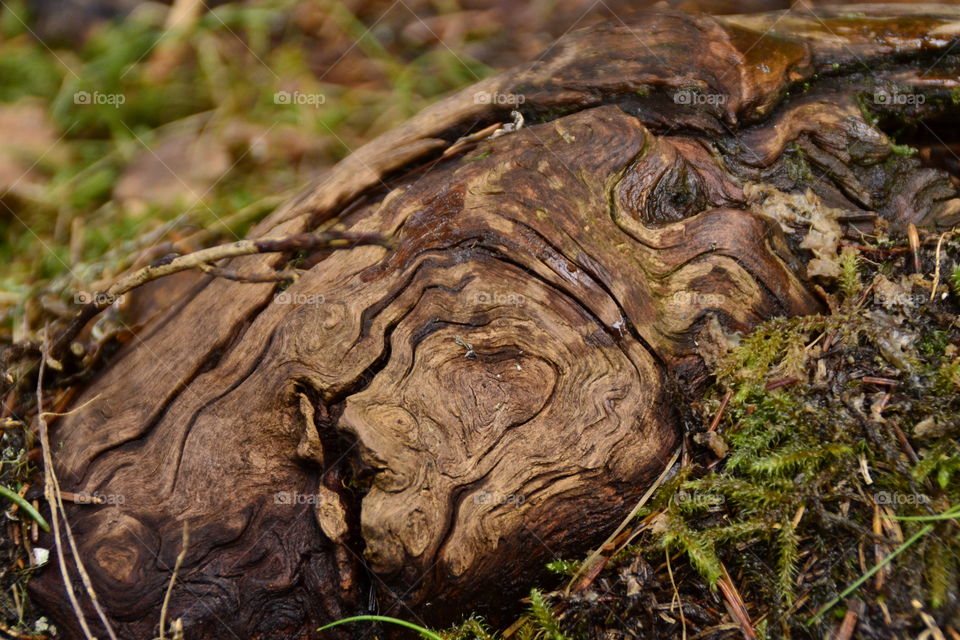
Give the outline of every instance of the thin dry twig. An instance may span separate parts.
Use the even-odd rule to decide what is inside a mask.
[[[101,497],[96,495],[84,493],[78,493],[65,491],[61,491],[61,498],[75,504],[88,504],[93,505],[102,504],[106,501]]]
[[[754,640],[757,636],[743,600],[735,586],[725,566],[721,562],[720,566],[724,574],[717,583],[729,607],[731,613],[738,623],[744,636],[749,640]]]
[[[932,302],[935,298],[938,289],[940,278],[941,251],[943,242],[946,237],[955,233],[958,230],[954,229],[941,234],[937,243],[935,255],[935,266],[934,279],[929,300]]]
[[[101,394],[94,395],[94,397],[66,412],[44,412],[39,415],[45,419],[49,417],[65,417],[77,412],[99,400]]]
[[[45,348],[41,354],[36,391],[39,429],[44,466],[44,488],[45,498],[50,506],[58,561],[68,598],[75,613],[85,637],[89,640],[94,639],[75,593],[66,560],[60,516],[62,515],[65,532],[74,555],[81,578],[98,616],[111,640],[118,640],[98,600],[80,559],[64,510],[58,482],[54,470],[48,427],[43,409],[43,378],[47,356]]]
[[[604,543],[596,548],[580,566],[571,578],[565,590],[566,595],[570,593],[573,586],[578,584],[580,580],[588,569],[593,569],[595,564],[599,559],[605,547],[612,543],[635,517],[652,496],[655,491],[660,487],[672,470],[681,453],[681,448],[678,448],[666,465],[663,471],[657,479],[646,491],[636,505]]]
[[[488,138],[503,125],[498,122],[492,124],[485,128],[472,134],[461,137],[445,150],[441,157],[447,158],[474,146],[482,140]]]
[[[96,305],[99,311],[107,307],[120,296],[155,279],[183,271],[202,267],[224,259],[257,254],[272,253],[329,248],[348,248],[361,245],[376,245],[388,247],[393,246],[391,240],[379,234],[326,231],[325,232],[297,234],[285,237],[248,240],[242,240],[197,251],[168,259],[161,259],[118,280],[101,296],[95,298],[90,304]]]
[[[669,552],[665,550],[666,564],[673,592],[673,597],[671,601],[671,613],[674,602],[676,602],[680,615],[682,630],[682,640],[687,640],[687,627],[685,615],[683,609],[683,603],[677,587],[672,569]]]
[[[75,560],[76,568],[89,598],[98,616],[103,623],[109,637],[113,640],[118,640],[100,604],[89,575],[82,561],[70,523],[66,516],[58,481],[54,474],[55,494],[57,501],[57,505],[63,516],[64,532]]]
[[[849,247],[861,252],[878,254],[882,256],[891,256],[909,252],[911,251],[911,247],[872,247],[868,245],[854,243],[842,242],[838,244],[841,247]]]
[[[843,620],[833,637],[832,640],[850,640],[857,624],[858,619],[862,611],[863,606],[863,602],[858,599],[854,598],[849,604]]]
[[[96,264],[103,265],[109,264],[111,273],[121,272],[135,265],[151,262],[173,252],[184,254],[204,245],[233,230],[247,223],[292,197],[294,191],[284,191],[279,194],[263,198],[180,238],[161,242],[163,238],[174,231],[181,222],[180,218],[170,221],[149,232],[121,244],[105,253]],[[112,278],[104,278],[101,282],[109,283]],[[103,288],[94,285],[94,289]]]
[[[766,392],[794,385],[802,380],[796,377],[789,377],[767,382],[764,388]]]
[[[91,301],[84,305],[69,325],[57,338],[47,355],[56,361],[65,353],[73,339],[93,317],[109,306],[121,296],[142,285],[165,276],[192,269],[203,269],[220,260],[250,255],[305,250],[348,248],[364,245],[374,245],[392,248],[393,242],[391,238],[376,233],[358,233],[334,231],[325,231],[313,233],[302,233],[279,238],[247,239],[213,247],[170,258],[162,258],[147,266],[120,278],[104,292],[93,295]]]
[[[174,569],[163,600],[160,617],[160,640],[165,640],[166,619],[168,611],[169,603],[177,576],[188,551],[189,539],[189,529],[187,521],[183,521],[182,548],[176,559]]]
[[[728,390],[725,394],[717,411],[712,421],[707,430],[709,432],[715,431],[718,427],[725,411],[732,397],[733,393],[732,391]]]

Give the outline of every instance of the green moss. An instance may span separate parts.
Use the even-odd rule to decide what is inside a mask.
[[[848,248],[840,253],[840,269],[839,288],[844,302],[848,304],[854,303],[862,288],[860,277],[860,267],[859,263],[860,259],[858,252]]]
[[[556,560],[547,564],[546,567],[550,571],[559,575],[572,576],[576,573],[580,566],[579,562],[564,560]]]
[[[895,154],[908,157],[915,155],[918,151],[917,149],[908,145],[902,144],[891,144],[891,149]]]
[[[547,640],[569,640],[566,634],[562,631],[560,623],[542,593],[536,589],[532,589],[530,596],[530,614],[539,629],[541,635]]]
[[[931,359],[938,358],[944,354],[950,342],[950,333],[941,329],[934,329],[922,335],[917,343],[917,348],[920,354],[926,358]]]
[[[810,183],[815,178],[811,167],[806,155],[796,142],[792,142],[783,156],[783,161],[789,178],[796,184]]]
[[[499,636],[491,631],[486,623],[480,618],[475,616],[471,616],[455,628],[445,635],[449,640],[493,640]]]

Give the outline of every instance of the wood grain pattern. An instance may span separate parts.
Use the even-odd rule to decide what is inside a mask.
[[[370,246],[313,257],[314,267],[288,289],[196,277],[189,298],[175,301],[104,369],[75,403],[99,399],[56,424],[58,474],[65,489],[117,497],[112,504],[72,507],[71,521],[102,601],[126,638],[155,635],[160,602],[179,548],[182,521],[190,522],[192,542],[173,594],[170,617],[183,617],[188,638],[300,638],[335,618],[364,612],[372,588],[385,612],[442,623],[475,607],[477,601],[508,603],[542,573],[544,561],[578,554],[613,528],[664,465],[680,439],[683,393],[696,394],[707,378],[700,351],[715,319],[727,330],[747,330],[765,318],[820,311],[797,240],[749,206],[743,187],[759,182],[790,193],[811,189],[825,204],[853,212],[874,211],[892,223],[946,224],[956,217],[959,202],[949,176],[895,151],[888,136],[864,115],[857,102],[888,83],[929,96],[923,105],[890,106],[889,117],[931,119],[955,113],[956,60],[935,56],[956,42],[960,10],[912,6],[893,18],[834,14],[713,17],[652,13],[572,33],[541,58],[450,97],[350,156],[251,232],[260,238],[300,232],[336,217],[350,230],[392,233],[400,240],[396,251]],[[459,137],[508,118],[504,109],[476,99],[478,92],[523,95],[528,127],[440,157]],[[49,570],[33,581],[34,594],[53,611],[65,611],[59,578]],[[258,272],[279,264],[275,255],[236,259],[230,265]],[[57,622],[75,635],[67,614]]]

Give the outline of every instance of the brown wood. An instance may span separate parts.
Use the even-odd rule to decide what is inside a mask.
[[[960,34],[960,9],[910,6],[719,18],[654,12],[572,33],[536,60],[452,96],[354,153],[251,232],[259,238],[306,232],[336,217],[348,231],[394,233],[398,249],[369,246],[313,256],[310,272],[283,292],[274,283],[244,284],[197,274],[179,292],[79,395],[74,406],[91,403],[55,424],[57,468],[64,491],[102,496],[101,504],[73,505],[67,511],[101,601],[124,638],[154,637],[163,593],[180,549],[182,521],[189,521],[192,539],[171,600],[169,619],[183,617],[187,638],[300,638],[338,617],[366,612],[372,590],[383,613],[441,623],[487,603],[508,603],[540,577],[548,560],[575,556],[610,532],[657,475],[679,442],[684,404],[707,380],[702,353],[717,330],[747,330],[765,318],[823,310],[805,268],[809,255],[744,192],[751,182],[797,194],[809,188],[826,204],[853,215],[873,211],[894,224],[949,224],[960,209],[949,175],[894,151],[889,137],[861,113],[860,102],[884,85],[927,97],[922,104],[883,106],[887,120],[956,118],[957,61],[943,55]],[[462,137],[512,118],[489,95],[520,96],[527,127],[442,154]],[[49,569],[32,581],[34,593],[71,637],[77,633],[55,571]],[[241,272],[260,273],[283,264],[276,256],[249,256],[228,263]],[[155,284],[148,295],[153,304],[164,297]]]

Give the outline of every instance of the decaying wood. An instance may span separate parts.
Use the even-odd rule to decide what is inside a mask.
[[[954,106],[958,59],[947,54],[960,35],[960,10],[912,6],[721,18],[657,12],[572,33],[537,61],[477,84],[360,149],[256,228],[252,239],[307,233],[336,218],[348,232],[392,235],[397,248],[366,246],[310,257],[311,268],[286,290],[273,283],[240,283],[201,275],[111,361],[74,403],[100,398],[54,424],[57,472],[64,490],[101,496],[101,503],[67,506],[76,539],[106,611],[123,638],[152,638],[187,521],[192,537],[170,597],[169,620],[181,618],[187,638],[301,638],[338,617],[366,612],[373,592],[381,612],[441,623],[485,603],[508,603],[540,575],[545,561],[582,552],[610,532],[660,473],[679,441],[685,393],[695,393],[706,382],[702,351],[717,327],[745,331],[767,317],[821,311],[805,252],[768,205],[774,193],[804,194],[855,221],[872,211],[893,225],[947,225],[956,220],[960,206],[950,176],[898,151],[881,127],[885,121],[923,120],[935,134]],[[50,611],[62,611],[63,587],[49,570],[31,583]],[[252,255],[227,263],[238,274],[282,269],[287,257]],[[525,127],[496,137],[461,139],[510,120],[511,99],[525,117]],[[926,97],[922,102],[881,104],[871,98],[880,90]],[[881,117],[877,125],[861,109],[866,99]]]

